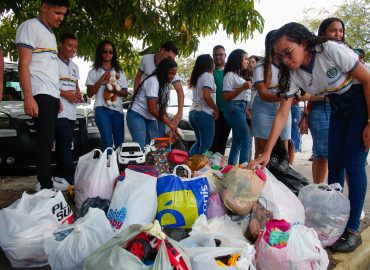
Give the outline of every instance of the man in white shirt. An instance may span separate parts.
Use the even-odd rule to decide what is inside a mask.
[[[60,44],[58,52],[59,76],[59,80],[60,98],[63,109],[58,115],[56,126],[55,138],[56,146],[56,151],[58,170],[58,176],[63,178],[71,184],[74,184],[74,175],[75,169],[73,163],[72,147],[73,139],[73,135],[76,118],[76,104],[81,102],[82,98],[78,84],[79,76],[79,71],[78,67],[71,59],[76,55],[78,44],[76,37],[72,34],[66,33],[60,37]]]
[[[58,68],[57,45],[55,37],[52,30],[53,27],[59,27],[63,20],[69,7],[69,0],[41,0],[41,16],[25,21],[18,27],[16,35],[16,43],[19,55],[19,61],[18,65],[20,81],[24,96],[24,111],[28,115],[34,118],[37,135],[37,146],[36,161],[38,173],[38,180],[42,188],[53,188],[51,177],[51,150],[55,133],[55,128],[60,102],[59,77]]]
[[[172,41],[168,41],[161,45],[160,51],[155,54],[148,54],[143,56],[141,60],[140,65],[134,80],[134,91],[138,91],[138,88],[140,84],[145,78],[153,73],[157,66],[162,60],[166,58],[170,58],[175,59],[178,54],[178,48]],[[178,99],[178,112],[173,120],[176,127],[181,120],[183,115],[184,95],[181,82],[177,73],[172,83],[174,88],[177,93]],[[165,132],[165,126],[162,122],[158,121],[159,137],[163,136]]]

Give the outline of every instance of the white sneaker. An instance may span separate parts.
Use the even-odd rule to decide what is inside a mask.
[[[53,183],[53,188],[59,191],[64,191],[68,190],[68,189],[70,185],[64,178],[56,177],[55,177],[52,179]]]
[[[365,212],[362,210],[360,218],[360,220],[363,220],[365,217]]]

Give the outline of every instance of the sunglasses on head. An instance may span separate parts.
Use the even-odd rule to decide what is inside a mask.
[[[111,50],[103,50],[103,52],[102,50],[103,54],[113,54],[113,51]]]

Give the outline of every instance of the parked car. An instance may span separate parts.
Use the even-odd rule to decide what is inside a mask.
[[[195,135],[189,122],[189,114],[192,103],[192,100],[185,96],[184,103],[183,112],[183,116],[178,126],[178,132],[180,136],[189,147],[196,141]],[[176,115],[178,106],[177,95],[175,91],[171,89],[170,96],[169,105],[167,109],[168,114],[172,119]],[[127,121],[125,121],[125,141],[128,142],[132,141],[131,135],[127,126]],[[131,102],[132,101],[125,101],[123,104],[123,108],[125,115],[127,115],[127,111]],[[169,129],[167,126],[167,132]]]
[[[4,86],[3,99],[0,103],[0,168],[19,167],[31,167],[35,165],[34,156],[36,148],[36,132],[33,119],[24,113],[23,93],[20,86],[18,72],[18,68],[16,63],[5,63],[4,78]],[[73,153],[75,161],[83,154],[100,145],[100,135],[94,120],[94,110],[92,105],[85,103],[77,104],[77,117],[74,132]],[[53,162],[55,158],[53,154]]]

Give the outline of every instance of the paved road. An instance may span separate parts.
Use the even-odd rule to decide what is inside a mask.
[[[24,190],[32,190],[35,185],[35,181],[36,177],[33,175],[28,176],[16,177],[4,177],[0,176],[0,209],[9,205],[13,201],[20,197]],[[303,137],[303,143],[302,145],[303,149],[303,153],[296,153],[295,160],[293,167],[299,172],[307,178],[312,181],[312,176],[311,169],[312,163],[308,160],[311,154],[311,149],[312,145],[311,136],[305,135]],[[366,214],[365,219],[362,223],[362,228],[368,227],[369,223],[370,211],[370,185],[368,185],[367,195],[365,203],[364,210]],[[12,269],[9,264],[9,263],[4,255],[0,249],[0,270],[8,270]],[[31,268],[33,269],[46,270],[51,268],[48,267],[41,268]],[[366,167],[368,177],[370,174],[370,166]],[[370,156],[367,161],[370,163]]]

